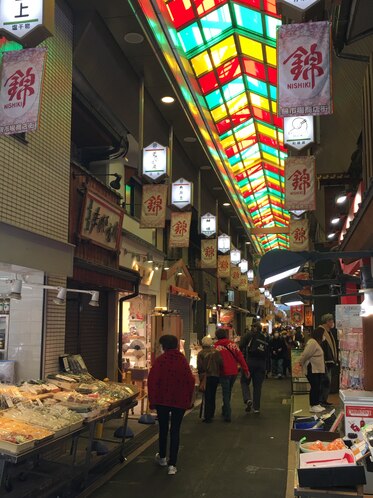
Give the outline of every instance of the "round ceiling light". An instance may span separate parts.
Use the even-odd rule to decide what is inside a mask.
[[[334,238],[336,234],[334,233],[329,233],[327,237],[329,238],[327,239],[333,239]]]
[[[228,202],[224,202],[223,205],[225,207],[229,207],[231,204]]]
[[[134,44],[140,44],[144,41],[144,37],[142,34],[134,32],[130,32],[125,34],[124,39],[127,43]]]
[[[195,137],[189,136],[184,138],[184,142],[191,143],[193,143],[197,141],[197,139]]]
[[[341,218],[335,217],[337,218],[333,218],[331,221],[331,224],[336,225],[339,223],[340,219]]]
[[[174,102],[176,100],[171,96],[165,96],[161,98],[161,101],[166,104],[170,104]]]

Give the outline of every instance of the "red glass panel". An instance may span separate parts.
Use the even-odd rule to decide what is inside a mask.
[[[198,81],[201,88],[203,94],[206,94],[218,88],[219,86],[214,73],[210,72],[201,77]]]
[[[239,0],[238,3],[259,9],[260,9],[260,0]]]
[[[274,139],[268,136],[263,134],[259,134],[259,141],[263,143],[272,147],[277,148],[278,146],[277,140]]]
[[[263,163],[263,168],[264,166],[265,171],[269,171],[277,175],[279,175],[280,171],[278,167],[271,165],[267,163]]]
[[[279,17],[281,16],[277,15],[276,4],[276,0],[264,0],[264,10],[269,13],[273,15],[274,14],[277,16],[275,17]]]
[[[251,76],[258,78],[262,80],[266,80],[266,76],[265,67],[263,63],[253,61],[246,58],[243,58],[244,69],[245,73]]]
[[[230,120],[231,119],[225,119],[216,124],[217,130],[219,135],[223,135],[226,132],[232,128],[232,124]]]
[[[220,83],[223,84],[227,83],[242,74],[240,65],[239,64],[239,60],[240,59],[236,58],[227,62],[221,66],[217,68],[217,71]]]
[[[253,111],[255,118],[256,118],[270,124],[272,124],[272,116],[269,112],[259,108],[255,107],[253,107]]]
[[[225,150],[226,153],[228,158],[232,157],[233,156],[239,152],[238,149],[237,145],[235,145],[230,147],[229,147],[226,149]]]
[[[246,107],[237,112],[237,113],[231,115],[232,127],[233,128],[239,125],[244,123],[249,120],[251,116],[250,109]]]
[[[273,119],[274,125],[280,128],[281,129],[283,129],[283,118],[275,116],[276,115],[273,115]]]
[[[277,86],[277,69],[269,66],[267,67],[268,71],[268,77],[269,81],[272,85]]]
[[[255,134],[248,138],[243,140],[240,142],[239,143],[239,149],[241,152],[257,143],[257,139]]]
[[[173,0],[166,5],[169,11],[175,27],[177,29],[191,21],[195,17],[190,1],[185,2],[184,0]]]

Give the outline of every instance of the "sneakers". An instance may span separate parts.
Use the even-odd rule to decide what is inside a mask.
[[[333,406],[333,403],[331,403],[327,401],[320,403],[321,406],[328,407]]]
[[[168,468],[168,475],[175,475],[177,472],[177,468],[174,466],[170,465]]]
[[[161,458],[159,453],[158,452],[155,456],[155,460],[157,464],[163,467],[167,466],[167,458]]]
[[[319,413],[325,411],[325,408],[319,405],[315,405],[310,407],[309,411],[313,413]]]
[[[253,402],[251,401],[253,400],[249,400],[246,402],[246,406],[245,411],[247,412],[251,412]]]

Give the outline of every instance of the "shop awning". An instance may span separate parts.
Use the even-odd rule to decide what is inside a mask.
[[[194,300],[198,300],[200,299],[198,293],[190,290],[171,285],[170,288],[170,293],[189,298]]]

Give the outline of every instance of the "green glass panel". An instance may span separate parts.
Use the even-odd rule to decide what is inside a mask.
[[[224,133],[224,134],[219,136],[220,140],[224,140],[226,138],[232,135],[232,130],[230,130]]]
[[[238,4],[234,4],[234,9],[236,20],[238,26],[243,28],[254,32],[258,34],[263,35],[263,31],[262,18],[260,12],[250,9]]]
[[[250,90],[267,98],[268,98],[268,93],[267,84],[264,82],[251,77],[246,75],[246,79],[248,86]]]
[[[254,155],[259,152],[259,146],[260,145],[256,144],[242,152],[242,159],[246,159],[253,155]]]
[[[265,144],[260,143],[260,148],[262,151],[272,155],[276,157],[280,156],[279,155],[279,151],[276,149]]]
[[[223,7],[217,9],[201,19],[201,23],[204,35],[207,41],[217,37],[223,33],[223,32],[232,27],[232,22],[228,5],[224,5]]]
[[[223,94],[226,101],[227,101],[244,92],[245,90],[244,82],[242,77],[239,77],[232,81],[222,87]]]
[[[220,90],[216,90],[205,97],[207,104],[210,110],[224,103],[223,97],[222,96]]]
[[[281,20],[274,18],[270,16],[264,15],[266,28],[266,35],[270,38],[276,40],[277,28],[277,27],[281,25]]]
[[[269,85],[270,93],[270,95],[271,99],[276,101],[277,97],[277,90],[275,86],[271,85]]]
[[[199,27],[197,23],[193,23],[178,33],[179,38],[182,45],[183,49],[186,53],[200,46],[204,43]]]

